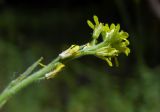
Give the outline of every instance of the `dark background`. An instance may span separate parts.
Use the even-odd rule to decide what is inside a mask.
[[[44,57],[44,63],[46,64],[56,57],[59,53],[67,48],[72,44],[84,44],[91,40],[91,29],[87,26],[86,21],[88,19],[92,20],[94,14],[98,16],[101,22],[108,23],[120,23],[122,29],[130,34],[129,38],[130,42],[131,54],[127,57],[122,54],[119,58],[120,67],[116,68],[116,67],[111,68],[104,62],[94,57],[88,56],[79,59],[68,63],[67,68],[54,79],[37,82],[26,88],[19,93],[7,103],[1,112],[84,112],[159,112],[160,108],[160,57],[160,48],[159,44],[160,40],[160,14],[159,16],[160,10],[156,10],[154,2],[160,7],[160,2],[157,0],[81,0],[78,1],[74,0],[14,0],[1,0],[0,3],[0,90],[2,91],[9,82],[15,78],[37,59],[42,56]]]

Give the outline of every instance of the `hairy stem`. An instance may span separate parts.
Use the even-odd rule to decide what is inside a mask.
[[[42,59],[43,58],[41,58],[32,65],[21,75],[16,79],[12,81],[0,95],[0,108],[14,95],[19,91],[25,87],[40,79],[46,79],[53,78],[56,74],[60,72],[65,65],[63,64],[71,60],[81,57],[85,55],[93,55],[107,62],[109,66],[112,66],[112,58],[116,59],[116,65],[118,65],[117,62],[117,58],[120,53],[123,53],[127,55],[127,57],[130,52],[130,49],[128,48],[129,42],[127,39],[129,35],[128,34],[128,33],[123,31],[119,31],[120,29],[120,25],[118,24],[117,26],[113,24],[109,27],[108,24],[104,24],[99,22],[97,16],[93,16],[93,18],[96,24],[94,26],[91,21],[88,21],[88,25],[93,29],[93,32],[92,41],[88,43],[81,46],[77,45],[72,45],[66,50],[59,54],[60,55],[56,58],[46,66],[36,72],[32,73],[33,71],[38,65]],[[103,40],[100,42],[96,39],[98,39],[101,34]]]
[[[38,80],[39,80],[39,78],[44,76],[44,74],[48,73],[50,71],[55,68],[56,64],[60,61],[60,58],[58,57],[50,63],[45,67],[36,72],[22,80],[11,86],[10,87],[10,83],[9,86],[6,88],[8,89],[6,89],[1,93],[0,98],[0,108],[4,107],[3,106],[12,96],[25,87]],[[34,70],[32,69],[27,69],[27,71],[23,73],[29,72],[30,73]],[[18,78],[13,81],[17,81],[19,77]]]

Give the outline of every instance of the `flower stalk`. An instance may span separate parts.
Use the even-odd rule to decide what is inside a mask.
[[[19,91],[28,86],[34,82],[39,80],[42,79],[49,79],[53,78],[61,71],[62,71],[68,61],[87,55],[93,55],[103,60],[108,63],[109,66],[114,66],[113,61],[114,60],[116,66],[119,66],[118,61],[117,59],[119,55],[123,53],[127,55],[127,57],[130,52],[130,49],[128,48],[129,42],[127,39],[129,35],[128,36],[128,32],[120,31],[120,27],[119,23],[118,25],[111,24],[109,28],[109,25],[107,24],[100,23],[97,16],[93,16],[94,24],[89,20],[87,20],[89,27],[93,30],[91,42],[85,44],[80,46],[78,45],[72,45],[66,50],[59,54],[57,58],[56,58],[47,65],[43,65],[41,62],[42,58],[37,61],[31,66],[21,75],[16,79],[12,81],[0,95],[0,108],[13,96]],[[38,65],[40,65],[44,67],[42,68],[37,71],[33,73],[32,73]],[[99,38],[102,38],[102,41],[98,41]]]

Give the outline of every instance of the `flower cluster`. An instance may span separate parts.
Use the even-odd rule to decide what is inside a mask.
[[[92,37],[92,41],[86,44],[81,46],[77,45],[73,45],[66,50],[62,52],[59,56],[62,60],[72,58],[76,58],[85,55],[94,55],[99,58],[106,61],[107,62],[109,66],[113,66],[112,61],[113,58],[115,61],[115,63],[118,67],[118,63],[117,58],[121,52],[127,55],[127,57],[130,52],[130,49],[128,48],[129,42],[127,39],[129,35],[128,34],[127,32],[121,31],[120,30],[120,26],[119,24],[115,25],[116,24],[111,24],[110,26],[107,24],[100,23],[97,16],[93,16],[93,17],[95,24],[94,24],[89,20],[87,20],[89,27],[93,29]],[[98,41],[98,40],[102,40],[103,41]],[[102,39],[99,39],[100,38]]]
[[[94,25],[90,20],[87,20],[89,27],[93,29],[92,38],[93,39],[91,43],[90,44],[90,48],[88,48],[88,51],[92,52],[94,55],[104,60],[111,66],[113,65],[112,62],[112,58],[114,58],[116,65],[118,65],[117,56],[121,53],[123,53],[127,55],[127,57],[130,52],[130,49],[128,48],[129,42],[127,39],[129,35],[128,34],[128,33],[121,30],[120,32],[120,26],[119,24],[115,25],[116,24],[112,24],[109,26],[108,24],[104,24],[100,22],[99,21],[97,16],[93,16],[93,19],[95,23]],[[102,41],[100,42],[98,42],[98,38],[102,38]]]

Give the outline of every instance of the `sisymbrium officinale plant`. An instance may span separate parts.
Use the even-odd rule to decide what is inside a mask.
[[[48,79],[50,79],[56,76],[59,72],[63,70],[63,68],[67,65],[65,65],[68,61],[87,55],[93,55],[107,62],[109,66],[113,66],[114,65],[118,66],[118,62],[117,57],[121,54],[123,53],[128,56],[129,52],[130,54],[130,49],[128,48],[129,42],[127,39],[129,35],[128,34],[128,33],[121,30],[120,31],[120,26],[118,23],[117,25],[113,24],[110,25],[99,22],[98,18],[97,16],[93,16],[94,23],[93,24],[90,20],[86,20],[89,26],[93,31],[92,36],[92,40],[89,42],[83,45],[72,45],[66,50],[61,53],[52,61],[47,65],[42,64],[42,58],[41,58],[32,65],[22,74],[14,80],[13,79],[0,95],[0,108],[14,95],[19,91],[21,90],[32,83],[36,81]],[[35,72],[32,71],[39,65],[43,66],[43,67]],[[98,41],[100,40],[99,37],[103,41]]]

